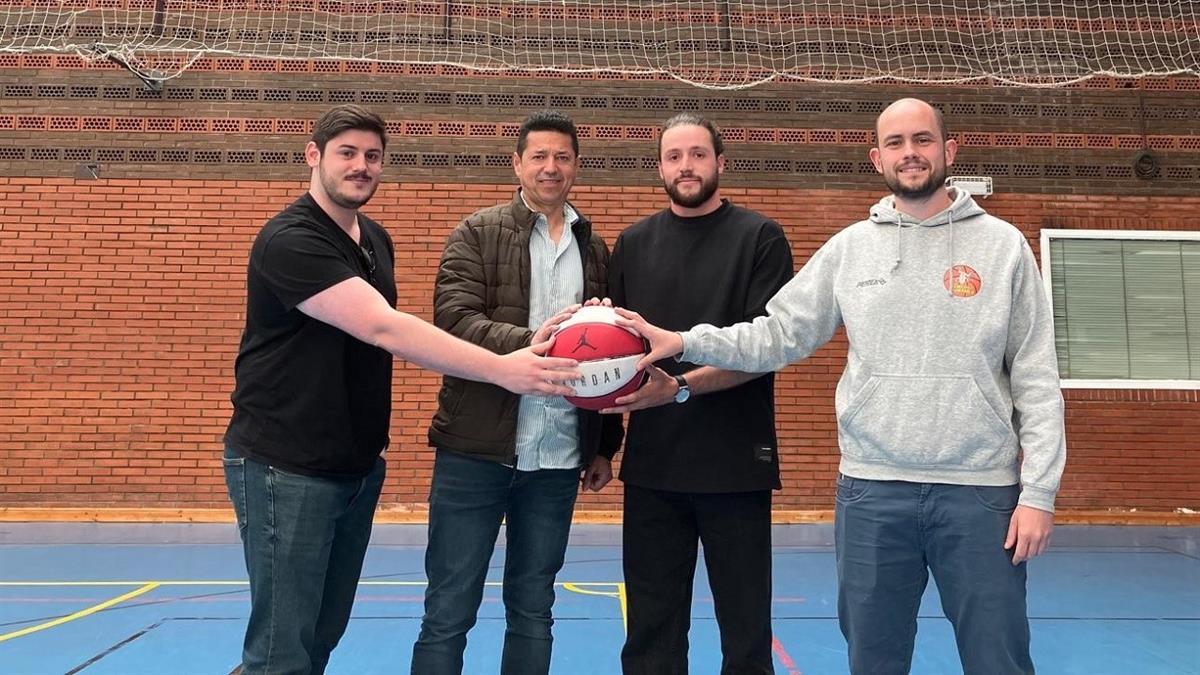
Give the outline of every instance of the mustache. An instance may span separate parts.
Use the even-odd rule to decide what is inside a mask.
[[[362,179],[367,180],[371,180],[371,176],[367,173],[363,172],[361,173],[349,174],[346,176],[346,180],[357,180]]]

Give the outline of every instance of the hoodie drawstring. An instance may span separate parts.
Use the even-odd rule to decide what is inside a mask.
[[[952,203],[946,210],[923,221],[906,222],[905,215],[895,209],[893,194],[885,197],[871,209],[869,220],[879,226],[895,225],[896,229],[895,235],[895,255],[890,272],[895,273],[902,266],[904,256],[903,241],[903,230],[906,225],[921,228],[942,226],[941,218],[944,213],[947,221],[943,224],[950,229],[947,252],[950,271],[957,263],[957,226],[955,220],[956,213],[960,220],[985,213],[972,199],[954,188],[948,190]]]
[[[952,275],[956,259],[955,254],[955,224],[953,218],[953,210],[948,211],[949,245],[949,264],[948,268]],[[954,298],[953,287],[953,281],[947,288],[948,294]]]
[[[892,270],[893,272],[899,268],[902,258],[902,241],[903,219],[902,217],[897,219],[896,228],[897,226],[896,243],[896,254]]]

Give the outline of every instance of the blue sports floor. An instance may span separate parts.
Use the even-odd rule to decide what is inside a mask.
[[[249,597],[234,525],[165,525],[0,523],[0,673],[8,675],[80,673],[133,675],[198,674],[225,675],[237,664]],[[1057,528],[1051,550],[1030,565],[1029,597],[1034,657],[1040,673],[1051,675],[1200,675],[1200,528],[1074,526]],[[351,625],[328,670],[332,674],[405,674],[422,611],[424,525],[377,525]],[[845,646],[836,624],[832,530],[830,525],[788,525],[775,527],[774,618],[776,673],[814,675],[846,673]],[[624,631],[619,526],[576,526],[558,589],[553,673],[560,675],[617,675]],[[921,675],[961,674],[952,636],[931,583],[922,607],[913,673]],[[478,675],[496,674],[504,625],[499,583],[489,584],[478,624],[469,637],[465,672]],[[691,673],[707,674],[719,671],[719,644],[703,565],[699,566],[693,610]],[[502,547],[498,546],[492,579],[500,579]]]

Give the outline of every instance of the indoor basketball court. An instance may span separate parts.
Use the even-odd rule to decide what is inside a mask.
[[[554,109],[575,120],[580,148],[570,203],[610,248],[625,229],[668,205],[657,145],[666,119],[698,112],[719,126],[727,149],[719,194],[780,224],[798,270],[834,235],[863,218],[889,189],[871,159],[882,111],[902,96],[930,101],[958,149],[945,181],[1020,231],[1037,264],[1052,315],[1068,446],[1051,547],[1028,566],[1028,607],[1036,669],[1050,675],[1200,675],[1200,1],[980,2],[973,0],[454,0],[3,0],[0,4],[0,674],[226,675],[236,668],[249,612],[247,572],[221,466],[239,343],[247,317],[247,258],[259,229],[310,185],[305,153],[316,119],[335,105],[356,103],[385,119],[388,139],[378,191],[363,210],[393,239],[398,310],[432,320],[435,282],[446,237],[469,213],[514,199],[514,145],[523,118]],[[780,489],[772,494],[774,672],[811,675],[848,674],[846,642],[839,628],[832,524],[840,456],[837,400],[849,337],[843,330],[810,357],[777,372],[773,392]],[[440,376],[396,359],[392,383],[387,475],[349,629],[328,668],[333,675],[406,673],[423,612],[425,543],[434,456],[428,430],[439,405]],[[557,580],[552,675],[617,675],[626,631],[626,592],[621,563],[622,482],[598,491],[579,494],[566,564]],[[561,334],[555,349],[586,364],[574,404],[599,409],[646,379],[632,370],[645,344],[591,308]],[[478,624],[469,637],[466,672],[497,673],[504,632],[503,536],[492,560]],[[921,600],[914,675],[962,673],[951,630],[932,583]],[[704,564],[695,580],[690,635],[691,673],[717,673],[722,656]],[[952,259],[935,281],[958,301],[996,291],[976,268]],[[970,342],[972,333],[938,325],[938,340]],[[890,325],[879,344],[905,344],[915,338]],[[870,277],[855,288],[880,292],[888,279]]]

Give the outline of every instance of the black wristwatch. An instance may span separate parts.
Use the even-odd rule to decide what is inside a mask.
[[[691,393],[691,389],[683,375],[675,375],[673,377],[679,387],[675,394],[674,399],[676,403],[685,403],[690,397]]]

